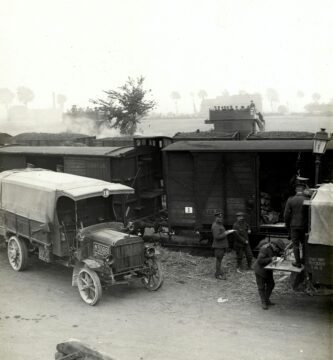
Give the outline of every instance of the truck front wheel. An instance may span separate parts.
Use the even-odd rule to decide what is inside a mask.
[[[145,288],[151,291],[155,291],[159,289],[160,288],[162,284],[164,279],[163,272],[161,264],[157,259],[153,257],[154,258],[147,259],[146,263],[148,266],[147,272],[145,274],[142,278],[142,282]]]
[[[21,239],[15,236],[11,236],[8,241],[7,250],[8,259],[11,266],[15,271],[22,271],[27,268],[28,264],[28,250],[27,245],[24,240]]]
[[[84,267],[79,271],[77,282],[80,295],[84,302],[92,306],[96,304],[100,300],[102,296],[102,289],[100,280],[96,272],[88,268]]]

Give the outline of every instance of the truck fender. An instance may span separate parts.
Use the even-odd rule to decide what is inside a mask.
[[[95,270],[100,269],[104,264],[102,260],[92,259],[85,259],[80,262],[76,263],[73,269],[72,280],[72,285],[73,287],[77,287],[78,286],[77,281],[80,270],[84,267],[91,268],[89,269]]]

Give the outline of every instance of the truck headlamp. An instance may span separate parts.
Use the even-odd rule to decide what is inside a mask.
[[[145,256],[147,257],[151,257],[155,256],[155,248],[153,247],[146,247],[145,250]]]
[[[106,259],[106,263],[109,265],[112,265],[114,261],[114,259],[111,253]]]

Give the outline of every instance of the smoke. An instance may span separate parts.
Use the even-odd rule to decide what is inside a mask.
[[[64,132],[79,133],[91,136],[96,136],[96,138],[111,137],[115,137],[120,136],[120,132],[118,130],[109,127],[105,124],[98,123],[94,120],[87,117],[82,116],[78,117],[72,117],[65,114],[62,122],[64,126]]]
[[[1,132],[4,132],[14,136],[21,133],[31,132],[42,133],[62,133],[60,132],[77,133],[92,136],[96,136],[97,138],[106,137],[116,137],[121,135],[118,130],[110,128],[104,124],[98,124],[96,121],[86,117],[72,117],[64,114],[58,109],[28,109],[22,106],[14,106],[7,112],[1,109],[0,114],[0,120]]]

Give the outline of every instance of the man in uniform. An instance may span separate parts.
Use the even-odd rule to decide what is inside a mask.
[[[297,193],[293,196],[288,198],[285,208],[284,214],[284,218],[286,226],[289,231],[290,235],[293,245],[293,249],[295,260],[296,261],[291,264],[301,269],[302,265],[300,254],[300,244],[302,245],[303,255],[303,259],[304,257],[305,230],[307,225],[307,214],[306,209],[303,205],[304,200],[309,199],[304,195],[304,191],[307,186],[303,183],[298,181],[295,187]]]
[[[213,242],[212,246],[214,249],[214,254],[216,258],[216,268],[215,277],[220,280],[226,280],[226,277],[221,268],[222,260],[227,250],[228,246],[227,234],[225,229],[223,225],[223,216],[222,212],[215,212],[215,220],[211,228],[213,238]]]
[[[285,247],[285,245],[282,239],[273,239],[269,242],[261,246],[257,259],[254,265],[254,269],[255,273],[257,286],[263,309],[267,310],[269,305],[274,305],[274,303],[270,301],[270,297],[275,285],[273,274],[273,270],[264,269],[265,267],[274,260],[276,256],[279,256],[283,254]]]
[[[234,242],[234,248],[236,252],[237,260],[237,272],[241,272],[242,265],[242,261],[245,253],[246,258],[248,266],[248,269],[251,269],[253,256],[252,252],[250,247],[248,233],[249,235],[250,230],[249,226],[245,220],[245,214],[239,211],[236,215],[236,221],[233,225],[233,229],[236,230],[236,234]]]

